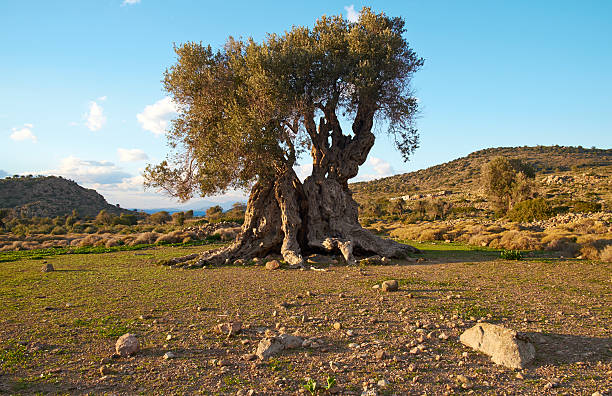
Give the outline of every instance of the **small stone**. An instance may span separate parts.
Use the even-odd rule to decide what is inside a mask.
[[[171,334],[167,334],[166,339],[166,340],[170,341],[168,340],[172,340],[173,336]]]
[[[389,381],[386,380],[386,379],[382,379],[378,381],[377,384],[380,387],[385,387],[389,386]]]
[[[447,335],[443,332],[437,337],[442,340],[447,340],[449,338],[448,335]]]
[[[139,342],[135,335],[127,333],[118,338],[116,343],[115,348],[117,354],[124,357],[132,355],[139,351]]]
[[[348,346],[349,348],[354,349],[359,348],[359,344],[355,343],[349,343]]]
[[[399,290],[398,289],[398,281],[396,280],[387,280],[382,283],[382,290],[387,292],[391,292]]]
[[[379,289],[381,286],[379,284],[375,284],[377,285],[372,286],[372,289]]]
[[[51,263],[47,263],[43,265],[41,269],[42,272],[49,272],[56,271]]]
[[[225,335],[229,336],[238,334],[242,329],[242,324],[239,322],[229,322],[225,323],[219,324],[216,327],[217,331]]]
[[[242,359],[248,361],[252,361],[257,359],[257,355],[253,353],[250,353],[242,355]]]
[[[408,367],[408,369],[410,372],[414,372],[416,369],[416,367],[414,363],[410,363]]]
[[[342,327],[341,323],[337,322],[336,321],[333,325],[333,328],[336,330],[340,330]]]
[[[231,365],[231,361],[228,359],[221,359],[217,361],[217,365],[222,367],[226,366],[230,366]]]
[[[350,337],[352,337],[354,335],[354,331],[352,330],[346,330],[346,335]]]
[[[280,268],[280,262],[277,260],[271,260],[267,262],[266,263],[265,268],[268,270],[275,270]]]
[[[105,376],[111,374],[111,369],[107,366],[101,366],[99,369],[100,374],[101,376]]]
[[[518,379],[524,379],[524,375],[523,374],[519,372],[520,373],[517,373],[515,377]]]
[[[241,266],[245,264],[245,260],[243,259],[238,259],[234,260],[233,264],[237,266]]]
[[[163,356],[163,358],[166,360],[173,359],[177,356],[174,353],[169,351],[170,352],[166,352]]]
[[[303,338],[285,333],[286,334],[280,334],[278,338],[282,344],[284,348],[285,349],[294,349],[300,347],[304,341]]]
[[[378,350],[375,354],[375,358],[379,360],[383,360],[387,358],[388,356],[384,350]]]

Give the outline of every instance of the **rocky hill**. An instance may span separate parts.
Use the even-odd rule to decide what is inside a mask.
[[[481,172],[482,166],[496,156],[503,156],[509,158],[518,158],[528,163],[535,168],[537,180],[546,195],[567,195],[567,199],[580,199],[608,201],[612,198],[612,149],[588,149],[580,147],[546,146],[528,147],[511,147],[491,148],[477,151],[466,156],[440,165],[417,171],[366,182],[354,183],[350,185],[356,199],[359,203],[378,198],[389,198],[408,195],[425,197],[434,195],[477,195],[480,189]]]
[[[8,177],[0,180],[0,209],[9,209],[16,215],[24,217],[52,217],[70,214],[75,208],[80,216],[95,217],[103,208],[111,213],[118,214],[129,211],[107,203],[103,196],[92,189],[83,188],[73,181],[54,176],[40,176],[34,177],[29,176],[25,177]]]

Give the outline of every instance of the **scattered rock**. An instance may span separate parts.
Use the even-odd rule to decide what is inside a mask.
[[[487,323],[480,323],[465,331],[460,337],[460,341],[465,345],[490,356],[493,362],[511,368],[522,369],[535,358],[535,349],[533,345],[514,331],[500,326]]]
[[[163,356],[163,358],[166,360],[173,359],[177,356],[174,353],[169,351],[170,352],[166,352]]]
[[[382,283],[382,290],[387,292],[391,292],[399,290],[398,289],[398,281],[396,280],[387,280]]]
[[[252,361],[256,359],[257,359],[257,355],[253,353],[250,353],[242,355],[242,359],[248,361]]]
[[[115,347],[116,353],[124,357],[132,355],[139,351],[139,342],[137,338],[134,334],[127,333],[118,338]]]
[[[288,334],[282,334],[278,336],[278,337],[284,348],[285,349],[293,349],[297,348],[301,346],[304,340],[303,338],[296,336]]]
[[[372,285],[372,289],[378,289],[381,287],[379,286],[381,285],[377,284],[373,286]]]
[[[277,260],[271,260],[267,262],[266,263],[265,268],[268,270],[275,270],[279,268],[280,268],[281,265],[279,261]]]
[[[42,266],[41,271],[44,272],[50,272],[55,271],[55,270],[52,264],[50,263],[46,263]]]
[[[385,387],[389,386],[389,381],[386,380],[386,379],[382,379],[378,381],[377,384],[380,387]]]
[[[241,266],[245,265],[245,260],[243,259],[238,259],[234,260],[233,264],[237,266]]]
[[[99,369],[100,374],[101,376],[105,376],[111,374],[111,369],[107,366],[101,366]]]
[[[242,324],[239,322],[225,322],[227,323],[222,323],[217,325],[216,327],[217,331],[225,335],[235,335],[239,333],[242,329]]]
[[[341,323],[340,322],[336,322],[333,324],[333,328],[336,330],[340,330],[342,327]]]

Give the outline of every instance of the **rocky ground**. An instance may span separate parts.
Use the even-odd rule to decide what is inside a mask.
[[[266,269],[265,265],[182,270],[157,265],[157,261],[194,252],[202,248],[158,248],[137,252],[59,256],[48,259],[55,271],[41,272],[42,262],[34,260],[3,263],[0,269],[0,393],[224,394],[350,394],[354,395],[437,394],[609,394],[612,387],[611,265],[599,262],[536,257],[521,261],[501,261],[496,251],[477,251],[453,244],[420,245],[425,254],[409,261],[392,261],[389,265],[353,266],[315,264],[316,270]],[[524,369],[512,369],[497,365],[487,356],[461,344],[458,336],[479,322],[495,323],[520,332],[535,346],[536,359]],[[116,356],[115,341],[125,333],[135,334],[141,349],[129,357]],[[301,338],[293,341],[261,360],[256,354],[262,340],[288,339],[289,335]],[[398,291],[383,291],[382,281],[398,280]]]

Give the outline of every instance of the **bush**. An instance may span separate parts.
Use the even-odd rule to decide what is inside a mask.
[[[608,245],[610,246],[607,246],[601,251],[600,256],[600,260],[608,263],[612,263],[612,245]]]
[[[602,205],[601,203],[582,201],[577,201],[573,203],[573,212],[578,213],[586,213],[597,212],[602,210]]]
[[[544,220],[554,216],[554,212],[548,202],[542,198],[535,198],[518,203],[508,212],[507,217],[509,220],[519,222],[525,222],[537,220]]]
[[[67,233],[66,229],[60,226],[55,226],[51,232],[52,235],[62,235]]]
[[[149,217],[149,221],[155,224],[163,224],[172,220],[172,218],[168,212],[166,211],[161,211],[153,214]]]
[[[500,258],[507,260],[521,260],[523,257],[520,251],[516,250],[503,250],[500,254]]]

